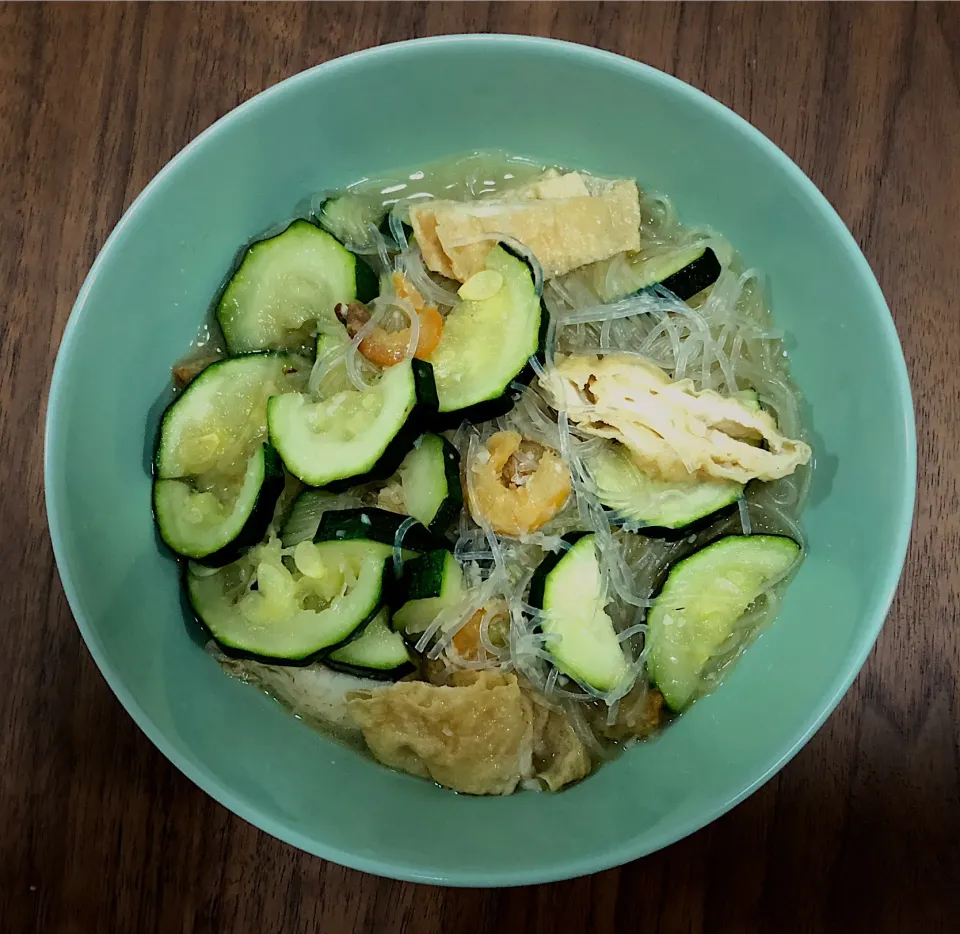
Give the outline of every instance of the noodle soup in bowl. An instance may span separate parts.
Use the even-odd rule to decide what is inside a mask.
[[[165,167],[120,222],[84,284],[57,360],[47,425],[47,503],[61,577],[84,637],[106,678],[139,725],[180,769],[241,817],[308,852],[381,875],[447,884],[508,885],[564,878],[625,862],[683,837],[733,806],[784,764],[836,706],[875,640],[900,573],[912,512],[916,452],[909,387],[893,324],[868,265],[831,207],[784,154],[727,109],[671,77],[610,54],[547,40],[489,36],[422,40],[349,56],[289,79],[225,117]],[[388,80],[404,92],[376,125],[356,123],[356,104]],[[212,306],[214,339],[187,356],[175,396],[169,378]],[[598,236],[551,236],[586,224],[601,217]],[[451,748],[483,747],[465,771]],[[120,363],[106,374],[96,365],[105,346]],[[438,836],[426,812],[461,832]],[[186,601],[172,551],[184,556]],[[578,119],[602,132],[570,133]]]

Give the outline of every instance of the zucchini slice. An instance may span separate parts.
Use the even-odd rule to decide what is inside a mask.
[[[461,590],[462,576],[460,566],[453,554],[445,549],[436,549],[407,562],[404,566],[400,582],[399,589],[404,601],[427,599],[450,595]]]
[[[356,300],[365,304],[371,302],[381,294],[381,281],[376,272],[362,256],[355,256],[356,266],[355,274],[356,282]]]
[[[409,514],[433,531],[442,532],[459,513],[463,506],[463,495],[460,476],[460,455],[454,446],[442,436],[427,433],[421,437],[400,465],[399,472],[404,503]]]
[[[685,255],[681,254],[668,258],[655,258],[645,264],[650,281],[648,285],[659,284],[685,302],[717,281],[721,271],[721,265],[713,250],[708,247]]]
[[[357,290],[355,257],[327,232],[304,220],[297,220],[279,235],[256,243],[247,250],[237,270],[225,288],[216,312],[229,352],[234,355],[267,349],[296,350],[311,344],[320,322],[336,325],[335,304],[355,300]]]
[[[737,623],[755,600],[768,588],[788,574],[800,557],[800,546],[788,537],[764,535],[722,537],[673,565],[648,615],[648,671],[669,707],[677,713],[683,710],[704,691],[704,673],[709,670],[711,661],[736,650]]]
[[[332,197],[323,202],[316,216],[316,221],[339,241],[354,246],[369,246],[372,242],[370,225],[382,230],[389,212],[379,199],[361,195],[348,193]]]
[[[689,530],[694,525],[733,505],[743,494],[743,485],[733,481],[692,477],[687,480],[664,480],[640,469],[634,462],[625,446],[615,441],[607,441],[584,462],[596,486],[601,503],[626,520],[642,524],[639,532],[650,535]]]
[[[267,405],[269,397],[305,389],[311,365],[304,357],[282,353],[260,353],[220,361],[210,365],[174,400],[162,417],[154,471],[160,479],[194,477],[218,470],[240,475],[257,445],[266,439]]]
[[[501,398],[510,384],[527,365],[528,359],[538,352],[541,326],[541,296],[536,288],[533,272],[527,263],[502,244],[489,251],[484,268],[503,278],[497,293],[483,300],[459,302],[446,317],[440,342],[430,357],[436,380],[440,413],[457,413],[457,420],[473,420],[470,407]]]
[[[407,647],[401,635],[391,629],[389,612],[385,607],[363,630],[358,638],[335,650],[323,658],[323,664],[335,670],[363,677],[384,680],[396,680],[414,671]]]
[[[326,200],[321,206],[316,218],[317,222],[339,242],[350,247],[370,247],[374,241],[370,229],[371,225],[379,229],[385,236],[389,236],[388,211],[378,199],[359,195],[344,194]],[[355,254],[356,266],[356,286],[355,299],[366,304],[380,294],[380,281],[375,271],[363,257]]]
[[[681,300],[686,301],[716,282],[722,270],[721,264],[713,250],[708,247],[696,247],[665,253],[644,259],[636,256],[620,267],[620,276],[613,276],[609,263],[598,264],[596,279],[598,293],[604,302],[615,301],[658,284],[675,294]]]
[[[449,551],[437,549],[405,563],[397,591],[404,602],[394,614],[392,624],[395,630],[409,636],[418,636],[433,622],[439,613],[459,602],[463,594],[462,570],[456,559]]]
[[[279,457],[270,445],[261,444],[250,458],[238,488],[222,485],[218,491],[226,496],[223,500],[214,489],[199,490],[191,479],[158,479],[153,484],[153,505],[155,517],[162,539],[174,552],[212,566],[221,566],[234,560],[247,547],[254,545],[262,539],[272,519],[277,501],[284,488],[285,480]]]
[[[265,353],[220,361],[207,367],[169,407],[162,418],[154,467],[153,505],[155,518],[163,541],[177,553],[216,566],[233,560],[241,549],[259,540],[267,527],[284,485],[280,463],[273,449],[265,445],[268,397],[305,388],[311,364],[302,358],[287,354]]]
[[[410,517],[374,507],[353,508],[322,511],[318,518],[318,523],[314,538],[315,542],[334,541],[367,540],[393,547],[401,527]],[[414,523],[406,527],[401,544],[404,551],[418,554],[446,547],[447,541],[428,531],[421,523]],[[304,505],[304,515],[308,506]],[[318,502],[313,508],[319,508]]]
[[[547,648],[557,667],[566,674],[600,692],[612,691],[627,673],[628,665],[612,620],[604,609],[609,600],[603,589],[595,536],[588,533],[572,533],[563,538],[571,547],[564,553],[550,555],[541,562],[531,582],[529,603],[542,611],[540,626],[544,632],[558,635],[560,640],[548,642]]]
[[[391,548],[378,543],[361,541],[316,543],[302,542],[285,560],[278,540],[251,549],[239,560],[211,574],[191,564],[187,573],[187,592],[194,612],[221,646],[260,658],[302,663],[357,636],[381,609],[390,572]]]
[[[373,388],[363,391],[352,389],[340,391],[328,399],[314,400],[301,392],[272,398],[267,408],[270,439],[290,472],[309,485],[319,487],[343,480],[359,483],[388,476],[395,471],[419,432],[418,420],[410,421],[416,407],[429,408],[436,401],[430,365],[417,360],[406,360],[386,370]]]

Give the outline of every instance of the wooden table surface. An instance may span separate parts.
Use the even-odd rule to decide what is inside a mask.
[[[960,931],[960,572],[960,499],[960,5],[868,5],[425,4],[313,5],[7,5],[0,10],[0,562],[7,575],[0,593],[4,643],[0,660],[0,932],[325,932],[641,931],[645,932]],[[208,124],[265,87],[308,66],[365,46],[430,34],[485,31],[548,35],[607,48],[672,72],[737,110],[792,155],[835,205],[871,261],[893,311],[914,382],[920,461],[917,525],[897,600],[875,651],[837,712],[783,772],[725,818],[659,854],[587,879],[510,891],[453,891],[380,880],[304,855],[246,825],[198,790],[153,748],[114,699],[81,642],[59,584],[48,539],[42,496],[42,412],[58,341],[84,274],[123,210],[164,163]]]

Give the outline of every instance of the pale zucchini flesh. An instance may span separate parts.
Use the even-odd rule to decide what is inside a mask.
[[[648,615],[648,672],[671,709],[680,712],[703,692],[705,674],[719,654],[730,654],[737,636],[737,623],[761,594],[787,575],[800,559],[800,546],[790,538],[768,535],[723,537],[673,565]]]
[[[310,486],[325,486],[331,482],[359,476],[372,470],[406,422],[417,402],[417,393],[411,363],[407,360],[386,370],[374,388],[363,391],[353,389],[340,391],[328,399],[317,401],[304,394],[290,394],[271,399],[268,408],[268,422],[271,441],[291,473]]]
[[[161,479],[196,477],[214,472],[236,475],[242,474],[252,453],[267,437],[267,404],[271,397],[306,389],[311,363],[299,355],[267,352],[226,359],[210,365],[174,400],[162,418],[155,467],[156,476]]]
[[[336,325],[334,309],[338,303],[352,301],[356,296],[356,259],[334,236],[307,221],[297,220],[279,235],[259,242],[250,247],[224,291],[217,308],[217,317],[231,355],[270,349],[298,350],[311,344],[320,325]]]
[[[395,676],[402,670],[409,670],[411,665],[408,649],[401,635],[390,628],[390,612],[385,607],[363,630],[358,638],[335,650],[325,657],[324,663],[336,669],[374,677],[385,675]]]
[[[555,556],[547,557],[535,574],[531,587],[531,603],[541,609],[540,627],[544,632],[558,636],[560,640],[548,642],[546,646],[559,670],[600,692],[611,692],[628,673],[627,661],[612,620],[604,610],[609,600],[604,590],[594,534],[586,534],[579,537],[557,561]]]
[[[460,301],[446,317],[440,342],[430,357],[436,379],[440,413],[449,413],[500,397],[538,349],[541,315],[540,296],[536,290],[531,270],[525,262],[496,245],[487,256],[484,267],[502,276],[502,286],[492,297],[479,301]]]
[[[188,479],[158,479],[154,481],[153,494],[154,514],[163,540],[173,550],[182,556],[207,562],[217,555],[228,559],[237,555],[222,554],[231,544],[248,545],[259,541],[271,520],[275,503],[283,488],[284,482],[277,455],[267,445],[261,444],[250,458],[243,476],[231,485],[224,484],[219,490],[200,490]]]
[[[463,506],[463,497],[460,475],[460,457],[455,447],[441,436],[429,433],[422,436],[405,458],[398,471],[400,479],[404,505],[408,513],[430,529],[443,530]]]
[[[152,499],[155,519],[163,541],[179,555],[216,566],[233,561],[243,549],[259,541],[272,519],[274,508],[284,488],[283,472],[276,452],[266,444],[266,405],[270,396],[298,390],[306,385],[310,364],[301,357],[280,353],[267,353],[217,361],[206,368],[172,403],[162,417],[155,460]]]

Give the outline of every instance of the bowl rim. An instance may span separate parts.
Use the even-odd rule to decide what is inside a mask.
[[[99,251],[81,287],[65,327],[54,366],[46,409],[44,439],[44,474],[45,504],[55,560],[67,601],[88,651],[117,699],[154,746],[190,780],[224,807],[259,829],[303,851],[347,867],[398,880],[450,886],[506,887],[560,881],[616,867],[667,847],[713,822],[753,793],[792,759],[834,710],[859,673],[886,619],[902,574],[912,526],[916,492],[917,449],[913,399],[905,360],[894,322],[874,273],[855,239],[830,202],[788,155],[744,118],[708,94],[674,76],[634,59],[587,45],[549,38],[509,34],[484,33],[435,36],[373,46],[315,65],[266,88],[217,119],[180,150],[154,176],[125,211]],[[113,668],[90,620],[86,617],[67,560],[51,456],[52,441],[62,430],[59,401],[65,392],[65,360],[70,356],[88,297],[109,254],[143,204],[168,175],[226,125],[262,108],[300,82],[309,82],[317,72],[354,67],[356,62],[410,47],[424,48],[452,44],[465,46],[506,45],[529,49],[550,49],[619,71],[688,98],[730,123],[779,167],[819,210],[841,240],[877,305],[887,312],[877,317],[882,339],[892,350],[907,446],[906,479],[898,505],[896,529],[883,588],[876,593],[863,617],[869,625],[863,626],[843,673],[835,680],[824,702],[812,711],[804,726],[778,750],[769,766],[729,798],[713,804],[696,817],[625,842],[603,852],[580,855],[517,872],[493,869],[471,870],[440,866],[433,872],[408,867],[393,859],[365,856],[313,838],[263,815],[257,805],[242,798],[186,753],[179,752],[129,692],[119,672]]]

